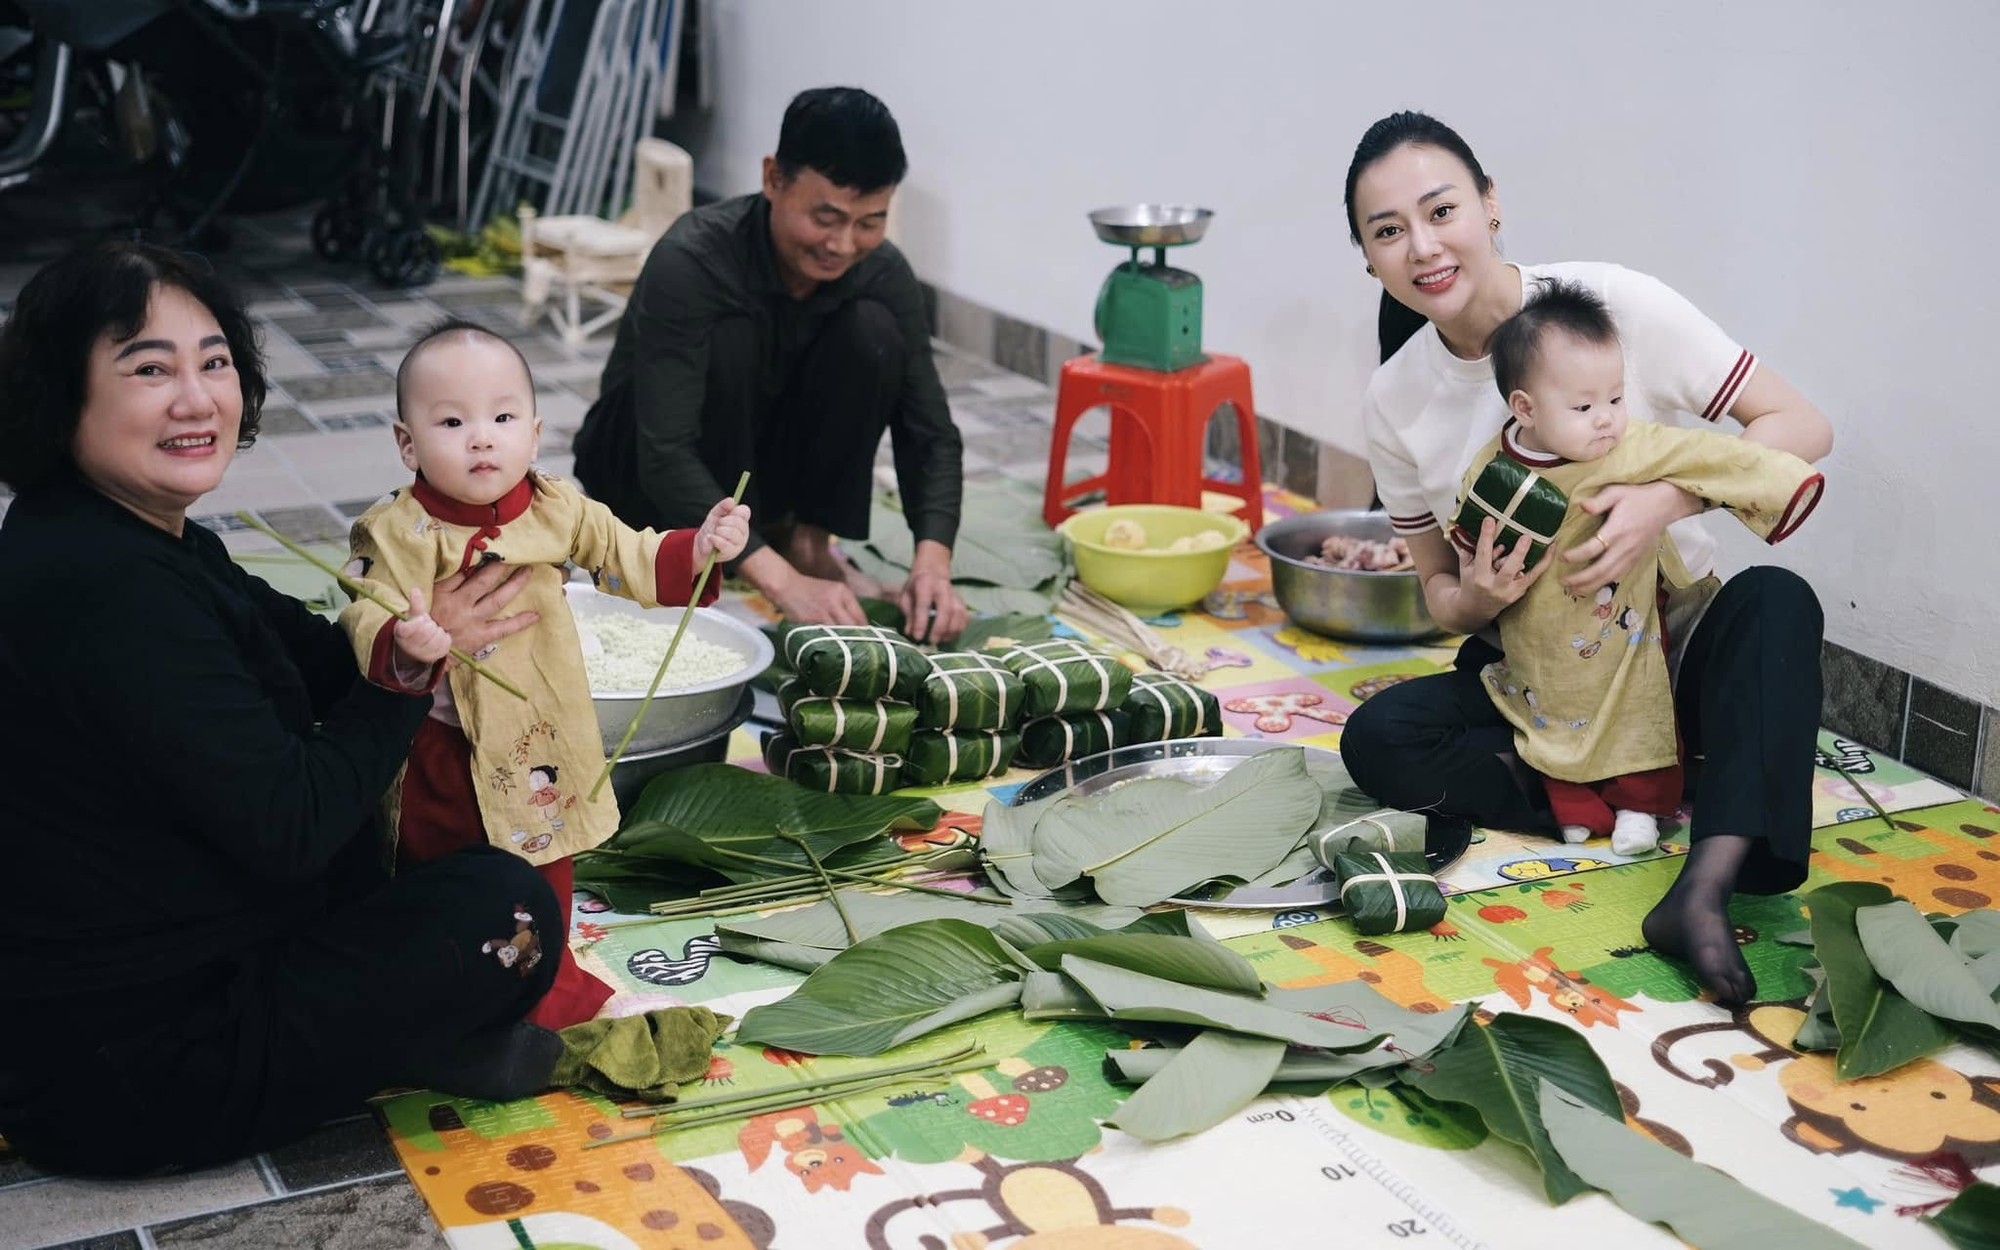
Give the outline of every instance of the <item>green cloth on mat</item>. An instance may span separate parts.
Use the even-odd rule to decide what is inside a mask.
[[[913,702],[931,670],[930,660],[907,639],[892,629],[872,626],[797,625],[787,629],[782,638],[784,656],[805,686],[815,694],[867,702],[885,698]]]
[[[1215,695],[1193,684],[1165,673],[1146,672],[1133,677],[1131,692],[1122,707],[1130,719],[1128,742],[1139,743],[1222,735],[1223,727],[1220,707]]]
[[[1024,717],[1035,718],[1121,708],[1130,693],[1132,671],[1111,655],[1073,640],[1057,640],[1010,650],[1001,655],[1002,662],[1022,679],[1024,686]]]
[[[969,651],[932,655],[932,669],[917,700],[920,726],[927,729],[956,730],[1004,730],[1017,728],[1024,715],[1024,687],[1020,677],[994,657]]]
[[[1445,900],[1422,852],[1387,853],[1372,851],[1337,855],[1334,862],[1342,903],[1359,934],[1370,935],[1428,929],[1446,918]]]
[[[1015,731],[987,731],[975,730],[949,731],[921,730],[914,735],[904,761],[903,780],[907,785],[936,786],[951,782],[984,779],[1006,772],[1012,765],[1020,746],[1020,734]]]
[[[878,795],[901,788],[902,756],[868,754],[821,746],[804,746],[788,734],[771,734],[764,743],[763,756],[770,772],[813,790],[826,793]]]
[[[884,701],[864,702],[814,694],[799,681],[793,679],[778,690],[778,698],[789,728],[801,744],[831,746],[855,751],[902,755],[907,750],[917,719],[917,708],[907,704]]]
[[[651,1102],[674,1101],[682,1084],[700,1080],[709,1070],[713,1046],[732,1021],[703,1007],[670,1007],[624,1018],[591,1020],[559,1031],[565,1049],[549,1082],[553,1088],[580,1086],[614,1098],[636,1098]]]
[[[1128,742],[1128,718],[1122,710],[1114,709],[1109,711],[1087,712],[1066,716],[1051,716],[1030,721],[1022,729],[1018,763],[1037,769],[1051,768],[1068,760],[1096,755]]]

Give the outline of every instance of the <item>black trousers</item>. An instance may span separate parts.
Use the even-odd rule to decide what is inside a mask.
[[[753,472],[746,498],[762,530],[803,522],[851,539],[867,537],[874,489],[873,462],[884,431],[900,401],[910,350],[890,308],[877,300],[856,299],[834,311],[788,367],[771,360],[780,351],[772,329],[746,317],[725,319],[712,330],[695,453],[723,492],[731,490],[745,468]],[[657,504],[639,479],[635,447],[636,401],[627,382],[623,394],[607,393],[593,409],[576,439],[575,474],[586,490],[631,526],[669,528],[698,524],[715,500],[690,497]]]
[[[1804,881],[1810,849],[1813,754],[1823,698],[1819,654],[1824,616],[1811,586],[1787,570],[1762,566],[1746,570],[1726,582],[1687,644],[1676,690],[1676,710],[1687,755],[1685,772],[1693,804],[1692,839],[1721,834],[1751,837],[1756,843],[1737,883],[1745,893],[1780,893]],[[1382,804],[1410,810],[1436,810],[1500,829],[1557,834],[1537,777],[1513,764],[1514,732],[1493,706],[1478,674],[1501,653],[1475,637],[1463,644],[1454,671],[1391,686],[1360,705],[1343,729],[1341,749],[1356,784]]]
[[[239,962],[146,1019],[119,1018],[115,1005],[97,1020],[52,1015],[32,1022],[37,1044],[16,1035],[0,1052],[0,1132],[32,1163],[56,1171],[124,1176],[218,1163],[290,1141],[330,1118],[359,1111],[370,1094],[414,1079],[465,1037],[521,1020],[548,989],[559,961],[551,957],[505,964],[492,951],[517,939],[517,912],[533,916],[550,945],[563,940],[555,897],[532,865],[501,850],[480,847],[398,876],[316,917],[302,917],[296,931],[265,949],[246,951]]]
[[[818,336],[806,347],[780,394],[770,398],[760,385],[762,352],[768,350],[757,327],[746,317],[720,323],[712,336],[698,452],[706,468],[727,491],[745,468],[753,472],[747,499],[762,529],[801,522],[847,538],[867,538],[874,492],[874,459],[886,426],[900,398],[909,348],[888,306],[873,300],[853,300],[832,314]]]

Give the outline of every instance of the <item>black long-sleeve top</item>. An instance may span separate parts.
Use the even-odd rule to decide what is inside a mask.
[[[0,526],[0,773],[8,782],[0,813],[8,856],[0,890],[0,1017],[16,1018],[15,1009],[118,1001],[129,1009],[170,1002],[177,987],[214,983],[247,954],[321,912],[333,860],[367,828],[431,703],[361,681],[350,647],[337,627],[233,564],[219,538],[192,522],[175,538],[71,478],[18,497]]]
[[[934,361],[922,289],[904,256],[887,241],[834,282],[823,283],[803,301],[790,296],[779,273],[770,236],[770,204],[760,192],[698,208],[677,220],[650,255],[620,321],[596,402],[576,443],[582,477],[629,523],[667,529],[698,525],[716,500],[729,493],[700,460],[698,444],[711,334],[724,318],[748,317],[764,345],[758,387],[773,400],[782,392],[800,357],[836,310],[859,297],[880,301],[890,309],[909,348],[900,401],[888,424],[902,505],[915,539],[954,543],[962,507],[962,447]],[[746,554],[764,546],[754,529]]]

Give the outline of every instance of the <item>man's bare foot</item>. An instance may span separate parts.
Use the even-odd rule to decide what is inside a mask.
[[[892,594],[879,581],[864,574],[836,552],[829,532],[814,526],[796,523],[782,539],[781,549],[790,563],[800,572],[812,577],[842,582],[859,598],[885,599]]]

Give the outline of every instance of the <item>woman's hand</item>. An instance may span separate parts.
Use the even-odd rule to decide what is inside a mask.
[[[505,609],[526,585],[529,568],[508,566],[497,561],[451,576],[433,585],[429,616],[448,634],[457,648],[476,657],[500,640],[529,628],[540,618],[533,611],[502,616]]]
[[[1668,482],[1610,485],[1579,504],[1582,511],[1605,518],[1595,534],[1563,552],[1561,559],[1572,569],[1563,579],[1564,590],[1575,597],[1589,597],[1601,588],[1623,580],[1643,557],[1657,550],[1668,525],[1703,510],[1700,499]]]
[[[1531,572],[1525,565],[1532,544],[1524,537],[1510,550],[1497,550],[1498,522],[1490,516],[1483,521],[1474,553],[1460,553],[1459,584],[1451,622],[1439,622],[1467,633],[1478,631],[1517,601],[1544,575],[1553,562],[1545,559]]]
[[[706,517],[697,532],[691,547],[693,561],[698,565],[705,563],[711,555],[719,562],[731,561],[747,547],[752,510],[747,506],[725,498],[718,502]]]

